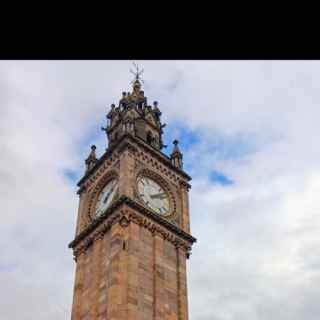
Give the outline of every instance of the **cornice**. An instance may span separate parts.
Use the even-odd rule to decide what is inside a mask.
[[[116,209],[120,208],[122,205],[126,204],[130,208],[135,210],[145,217],[148,218],[157,224],[169,231],[176,236],[182,240],[185,241],[191,245],[196,242],[196,238],[195,238],[159,215],[146,208],[135,201],[131,199],[126,196],[122,196],[114,202],[104,213],[95,220],[79,234],[75,238],[69,245],[69,248],[75,248],[80,242],[88,237],[92,233],[101,225],[106,221],[108,222],[108,229],[110,226],[110,222],[107,221],[112,216]],[[111,223],[111,224],[118,220],[115,216]]]
[[[174,166],[171,162],[170,158],[160,151],[148,145],[141,139],[133,136],[129,134],[125,134],[119,139],[118,143],[107,149],[105,153],[101,156],[93,167],[81,178],[77,184],[81,189],[77,192],[81,192],[82,188],[81,188],[83,183],[97,170],[104,161],[106,159],[114,153],[118,149],[122,151],[127,147],[136,148],[130,142],[136,143],[141,147],[149,152],[154,156],[161,162],[188,181],[190,181],[191,177],[181,169]],[[190,189],[190,184],[189,187]]]

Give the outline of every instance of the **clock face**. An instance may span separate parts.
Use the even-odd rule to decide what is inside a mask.
[[[141,177],[138,181],[138,191],[140,197],[147,206],[159,214],[164,215],[169,214],[169,199],[168,195],[162,187],[157,183],[153,180],[147,177]]]
[[[114,198],[115,195],[118,189],[118,181],[115,179],[111,180],[107,184],[100,193],[96,204],[96,216],[99,216],[104,213],[104,212],[108,207]]]

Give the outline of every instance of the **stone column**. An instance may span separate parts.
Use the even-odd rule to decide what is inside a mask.
[[[110,258],[111,269],[110,276],[110,282],[108,292],[108,302],[107,319],[114,320],[127,320],[127,276],[126,253],[122,250],[124,230],[118,223],[113,225],[111,229]]]
[[[76,270],[74,286],[74,292],[72,309],[71,320],[79,320],[80,318],[80,307],[81,299],[83,284],[83,278],[84,260],[84,256],[83,254],[78,257],[76,265]]]
[[[180,185],[181,189],[180,188],[181,192],[182,212],[182,228],[185,232],[190,233],[189,211],[189,198],[188,187],[185,183],[181,183]]]
[[[177,260],[177,269],[178,301],[178,320],[188,320],[188,304],[187,287],[186,266],[186,255],[184,251],[184,250],[179,247],[176,248]]]
[[[128,148],[120,154],[120,160],[119,181],[119,194],[128,196],[129,197],[133,199],[134,197],[134,189],[135,183],[134,179],[135,161],[133,154],[134,151]]]
[[[163,263],[164,247],[164,239],[160,235],[155,232],[154,235],[154,248],[153,252],[154,256],[154,309],[153,316],[154,314],[153,320],[164,320],[164,302],[165,298],[164,293],[164,267]]]

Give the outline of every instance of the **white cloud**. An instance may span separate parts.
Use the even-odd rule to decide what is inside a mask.
[[[183,157],[193,172],[193,186],[191,190],[192,230],[198,241],[189,262],[189,300],[190,317],[201,320],[266,319],[319,319],[317,286],[319,279],[319,232],[320,150],[318,143],[320,128],[318,124],[320,97],[318,86],[320,79],[320,62],[309,61],[145,61],[145,91],[149,101],[158,100],[164,119],[170,127],[177,123],[199,133],[200,140],[191,147]],[[63,174],[63,170],[83,170],[83,161],[92,143],[97,143],[100,155],[105,147],[105,135],[99,128],[104,124],[106,111],[111,103],[118,101],[123,90],[128,91],[131,75],[128,71],[131,62],[119,61],[2,61],[0,65],[0,151],[0,196],[2,207],[0,274],[0,318],[9,320],[22,319],[68,319],[73,287],[73,264],[71,251],[66,248],[74,233],[77,205],[75,186]],[[212,184],[207,177],[211,170],[222,171],[236,183],[227,187]],[[237,156],[225,157],[229,151],[239,147]],[[212,151],[212,145],[220,146]]]

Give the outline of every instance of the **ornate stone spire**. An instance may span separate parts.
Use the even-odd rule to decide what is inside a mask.
[[[107,134],[109,143],[109,147],[114,144],[125,134],[129,134],[137,137],[143,140],[148,144],[157,149],[161,150],[164,146],[162,140],[162,136],[164,124],[161,123],[161,112],[158,106],[158,102],[154,102],[152,106],[148,105],[147,98],[141,88],[141,81],[143,82],[140,75],[144,72],[135,63],[136,71],[129,70],[136,76],[132,82],[132,92],[122,92],[122,96],[117,107],[112,103],[111,108],[107,115],[108,121],[108,125],[106,128],[102,128]]]
[[[91,151],[88,157],[85,161],[86,167],[86,172],[90,170],[96,163],[98,161],[96,157],[96,152],[95,154],[96,146],[94,145],[91,146]]]
[[[173,141],[174,147],[170,157],[171,159],[172,164],[177,167],[181,169],[183,168],[183,164],[182,160],[183,156],[178,146],[178,140],[175,140]]]

